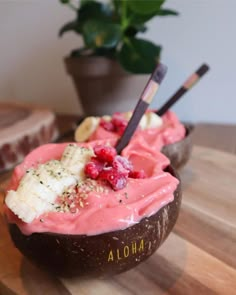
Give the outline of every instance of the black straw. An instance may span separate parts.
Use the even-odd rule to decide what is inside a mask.
[[[193,73],[186,81],[172,96],[156,113],[157,115],[161,116],[165,114],[167,110],[171,108],[187,91],[191,89],[202,76],[210,69],[208,65],[207,64],[203,64],[200,68]]]
[[[160,63],[155,69],[152,74],[150,78],[141,95],[141,97],[138,102],[135,108],[132,116],[123,134],[116,144],[116,150],[119,155],[123,149],[127,146],[133,135],[143,115],[147,109],[152,100],[160,85],[167,71],[167,67],[164,65]]]

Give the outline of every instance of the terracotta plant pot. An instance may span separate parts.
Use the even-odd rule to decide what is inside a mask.
[[[143,218],[140,222],[123,230],[114,231],[92,236],[48,233],[34,233],[29,236],[23,235],[16,224],[10,224],[9,228],[12,239],[16,247],[28,258],[38,266],[52,273],[65,277],[80,276],[99,277],[110,276],[131,269],[152,255],[168,236],[175,224],[179,213],[181,201],[181,187],[180,183],[174,193],[174,200],[162,208],[156,213],[150,217]],[[170,165],[166,170],[174,176],[179,177]]]
[[[171,164],[175,169],[179,169],[183,167],[188,161],[190,158],[192,151],[193,144],[192,139],[192,133],[194,129],[194,126],[190,124],[184,124],[186,131],[186,133],[184,139],[175,143],[167,145],[162,148],[162,153],[166,155],[170,160]]]
[[[148,77],[147,75],[133,75],[128,73],[115,61],[107,58],[99,57],[81,57],[77,58],[67,57],[65,60],[66,68],[68,73],[72,78],[77,92],[78,98],[80,101],[84,110],[85,115],[92,115],[101,116],[107,114],[111,114],[115,112],[124,112],[128,110],[132,110],[136,104],[137,100],[147,81]]]

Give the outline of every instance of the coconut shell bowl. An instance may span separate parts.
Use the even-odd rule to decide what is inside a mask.
[[[123,230],[108,232],[92,236],[49,233],[34,233],[28,236],[22,233],[16,224],[9,224],[9,231],[12,239],[15,245],[24,256],[41,268],[53,274],[65,277],[73,277],[77,276],[90,277],[108,277],[128,270],[136,266],[151,256],[167,238],[175,224],[179,213],[181,201],[181,185],[179,184],[174,193],[174,200],[160,209],[160,210],[151,216],[143,218],[140,222]],[[178,178],[177,172],[170,166],[165,169],[174,176]]]

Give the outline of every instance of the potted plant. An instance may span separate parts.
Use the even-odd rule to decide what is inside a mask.
[[[147,29],[146,23],[155,16],[177,15],[177,11],[161,8],[166,0],[112,0],[106,1],[82,0],[73,4],[71,0],[60,0],[60,2],[69,7],[75,11],[75,19],[64,25],[59,32],[59,37],[68,31],[72,31],[81,36],[83,40],[83,45],[79,48],[71,52],[70,56],[66,57],[65,60],[67,71],[72,77],[82,105],[86,115],[99,115],[110,114],[116,111],[122,111],[132,109],[136,102],[131,100],[132,98],[137,100],[144,85],[143,75],[151,73],[160,58],[161,46],[141,38],[137,36],[140,32],[144,33]]]

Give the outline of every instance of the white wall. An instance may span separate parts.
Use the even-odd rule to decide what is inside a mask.
[[[160,90],[160,100],[167,99],[189,74],[199,66],[203,62],[207,62],[211,67],[211,71],[184,97],[174,109],[179,114],[181,118],[186,120],[236,123],[236,19],[235,15],[236,7],[236,0],[169,0],[166,7],[174,8],[182,14],[178,17],[173,17],[163,18],[152,22],[149,36],[164,46],[163,56],[163,60],[169,67],[168,75],[163,86]]]
[[[0,100],[17,100],[29,102],[36,102],[52,108],[57,111],[71,113],[81,112],[77,100],[76,95],[69,77],[66,74],[64,69],[63,58],[72,48],[76,48],[79,42],[78,38],[73,34],[65,35],[63,39],[59,39],[57,35],[59,29],[63,23],[73,18],[74,14],[68,8],[64,7],[56,0],[8,0],[4,1],[0,0]]]
[[[173,108],[183,120],[236,123],[236,88],[236,19],[235,15],[236,7],[236,0],[168,0],[165,6],[169,8],[174,8],[180,12],[180,17],[168,17],[156,19],[150,22],[150,29],[145,38],[149,37],[155,42],[163,45],[162,61],[169,66],[168,76],[163,84],[154,104],[156,107],[166,100],[179,86],[191,72],[195,70],[202,62],[206,62],[211,66],[211,70],[196,87]],[[63,23],[73,18],[73,12],[60,5],[57,0],[0,0],[0,100],[15,100],[40,103],[57,111],[71,113],[81,112],[70,78],[66,75],[62,59],[72,48],[76,48],[80,41],[77,36],[72,33],[66,35],[61,39],[56,38],[58,30]]]

